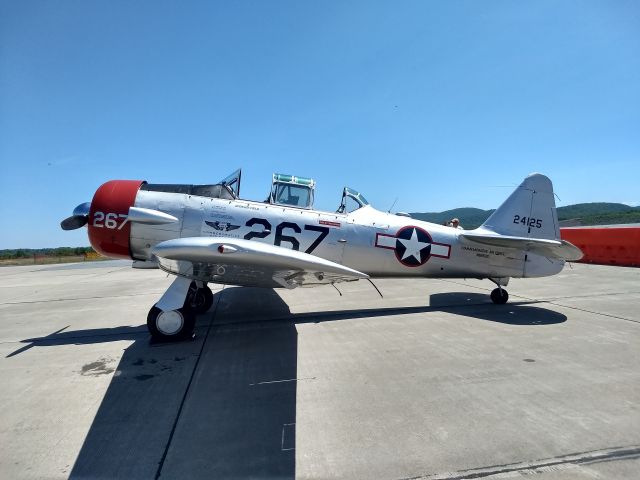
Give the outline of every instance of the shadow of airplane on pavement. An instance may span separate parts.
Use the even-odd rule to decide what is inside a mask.
[[[429,306],[391,307],[363,309],[319,311],[293,314],[274,290],[245,287],[225,288],[225,299],[216,310],[215,326],[244,323],[288,321],[297,324],[345,320],[360,318],[400,315],[440,311],[488,321],[512,325],[550,325],[564,322],[568,319],[564,314],[533,305],[544,302],[534,301],[519,301],[497,306],[487,301],[487,295],[478,293],[458,292],[439,293],[430,295]],[[145,325],[133,327],[120,327],[80,330],[65,332],[66,327],[46,336],[25,339],[21,341],[25,345],[7,355],[6,358],[12,357],[36,346],[50,346],[70,344],[90,344],[124,340],[148,340],[148,331]],[[255,306],[256,302],[261,302],[260,309],[256,313]],[[214,305],[218,300],[219,292],[214,297]],[[254,302],[246,302],[246,297],[251,297]]]

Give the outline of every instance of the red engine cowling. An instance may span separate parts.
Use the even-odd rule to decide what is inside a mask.
[[[130,243],[131,226],[127,219],[129,208],[134,205],[138,190],[144,182],[137,180],[114,180],[105,183],[98,188],[92,200],[87,224],[89,240],[93,248],[99,253],[105,256],[117,258],[131,258]]]

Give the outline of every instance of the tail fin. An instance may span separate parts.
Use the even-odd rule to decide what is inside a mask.
[[[546,176],[535,173],[528,176],[500,207],[476,230],[460,233],[461,237],[469,241],[494,246],[517,249],[537,254],[548,259],[579,260],[583,255],[580,249],[568,242],[560,239],[560,235],[552,183]],[[522,276],[541,276],[554,274],[562,269],[563,263],[542,261],[529,258],[525,255]]]
[[[531,173],[496,211],[488,218],[480,228],[502,235],[540,239],[560,240],[560,235],[552,183],[548,177],[538,173]]]

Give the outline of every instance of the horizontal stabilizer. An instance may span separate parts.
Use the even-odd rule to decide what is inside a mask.
[[[472,232],[465,232],[460,234],[460,237],[473,242],[496,247],[511,248],[529,251],[547,257],[560,259],[568,261],[576,261],[581,259],[583,255],[582,251],[571,243],[564,240],[559,240],[532,238],[511,236],[505,236],[492,233],[482,233],[481,228]]]

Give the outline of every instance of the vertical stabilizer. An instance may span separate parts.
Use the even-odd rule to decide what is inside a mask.
[[[552,183],[548,177],[538,173],[533,173],[527,176],[519,186],[497,210],[490,216],[480,228],[502,235],[543,239],[560,240],[560,235]]]

